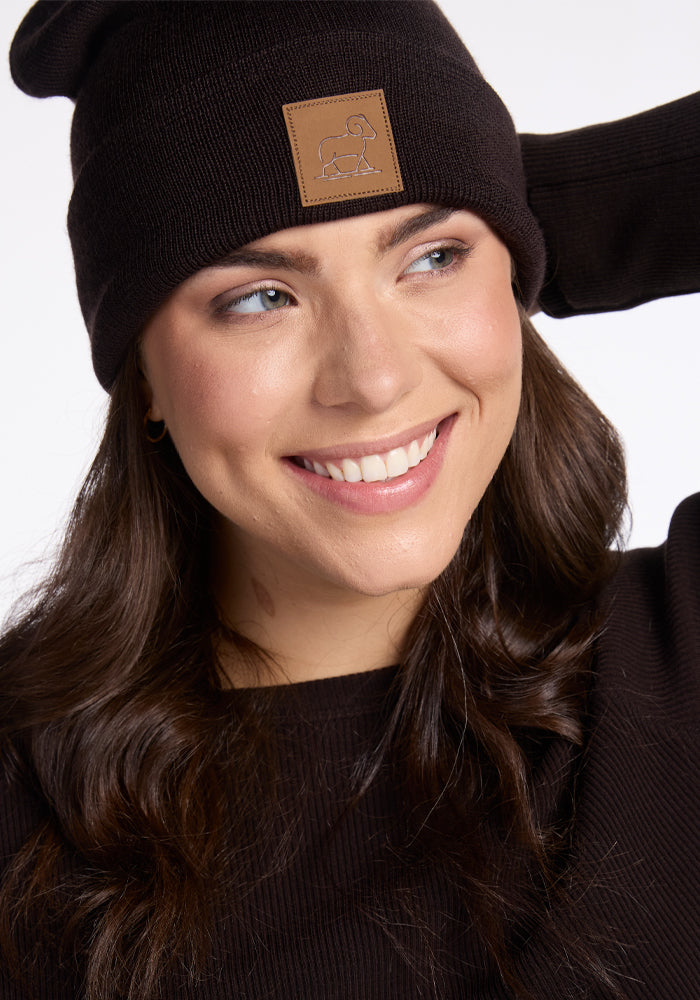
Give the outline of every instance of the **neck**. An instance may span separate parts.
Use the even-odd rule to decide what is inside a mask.
[[[398,662],[407,632],[423,600],[421,590],[406,590],[378,596],[359,594],[317,579],[305,579],[297,570],[284,572],[284,566],[267,564],[263,567],[244,567],[238,558],[235,568],[228,562],[218,567],[215,590],[224,620],[232,629],[264,650],[271,658],[269,663],[254,663],[244,658],[232,643],[224,642],[218,652],[231,686],[262,686],[311,680],[378,669]]]

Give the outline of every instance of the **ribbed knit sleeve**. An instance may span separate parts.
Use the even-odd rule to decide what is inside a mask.
[[[628,997],[643,1000],[688,1000],[697,996],[700,968],[698,929],[700,918],[700,782],[698,778],[700,694],[700,497],[700,493],[684,501],[674,513],[666,543],[657,549],[636,550],[625,556],[621,570],[607,596],[608,624],[600,645],[591,712],[593,722],[579,787],[576,830],[579,876],[586,895],[587,920],[619,945],[619,965]]]
[[[530,204],[544,232],[548,260],[546,278],[539,302],[545,312],[556,317],[625,309],[656,298],[700,291],[700,92],[651,110],[619,121],[552,135],[521,135]]]

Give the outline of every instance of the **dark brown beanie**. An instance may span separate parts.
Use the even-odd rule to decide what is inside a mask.
[[[70,0],[35,4],[20,25],[11,48],[11,69],[16,83],[31,96],[65,95],[73,99],[72,160],[75,185],[68,217],[80,301],[91,338],[94,364],[99,381],[109,390],[131,340],[176,285],[229,251],[282,228],[348,217],[413,203],[433,203],[472,209],[491,224],[514,255],[522,298],[527,306],[537,297],[544,268],[543,239],[528,207],[518,140],[510,116],[437,6],[427,0],[315,2],[142,2]]]

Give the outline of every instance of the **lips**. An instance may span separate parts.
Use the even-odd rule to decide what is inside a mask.
[[[457,416],[453,414],[435,424],[426,423],[394,437],[362,445],[346,445],[310,452],[285,459],[284,466],[291,476],[325,501],[362,515],[393,514],[419,503],[430,491],[439,474]],[[329,470],[332,465],[343,478],[335,479]],[[346,473],[357,476],[357,469],[361,476],[354,480],[346,478]],[[382,477],[363,479],[363,459],[365,475]],[[418,463],[411,466],[416,457],[416,444],[418,448]],[[400,472],[405,463],[406,471]]]
[[[304,456],[296,456],[292,459],[296,464],[319,476],[332,479],[338,482],[364,483],[384,482],[404,475],[408,470],[416,467],[429,455],[439,433],[436,425],[429,433],[420,435],[412,439],[407,445],[395,447],[383,452],[341,457],[335,457],[326,461]]]

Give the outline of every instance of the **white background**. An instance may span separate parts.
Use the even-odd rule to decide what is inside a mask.
[[[0,466],[2,473],[0,532],[0,617],[13,599],[42,570],[38,561],[53,545],[97,443],[106,398],[91,371],[87,337],[76,301],[65,217],[71,185],[67,150],[71,105],[65,98],[35,101],[15,90],[5,65],[0,72],[3,149],[1,168],[2,226],[2,345],[0,353]],[[556,0],[444,0],[443,5],[488,79],[503,98],[521,131],[558,131],[625,116],[697,90],[700,83],[700,5],[697,0],[590,0],[585,4]],[[634,522],[631,545],[657,544],[664,538],[671,511],[681,498],[700,488],[700,329],[700,296],[694,295],[656,302],[628,312],[562,321],[538,317],[538,328],[623,434],[628,454]],[[0,6],[0,34],[6,48],[27,7],[25,0],[4,0]]]

